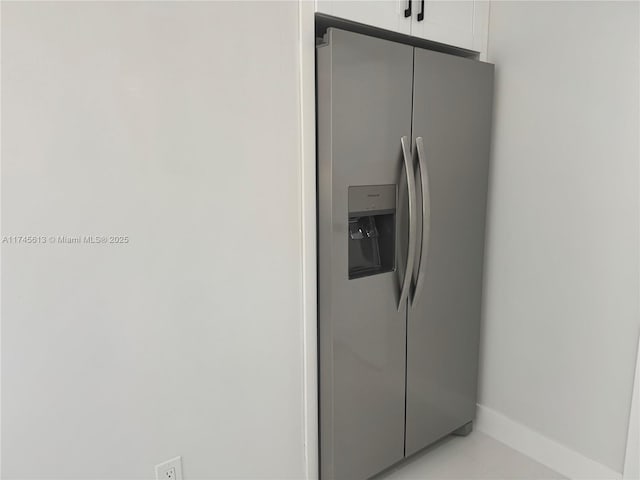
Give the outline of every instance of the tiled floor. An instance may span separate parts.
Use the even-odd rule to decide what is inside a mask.
[[[466,437],[447,437],[433,446],[417,454],[412,458],[391,470],[376,478],[376,480],[456,479],[462,480],[481,479],[512,480],[534,480],[561,479],[566,478],[556,472],[480,432],[475,431]]]

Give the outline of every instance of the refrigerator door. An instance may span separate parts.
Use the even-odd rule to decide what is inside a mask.
[[[418,203],[424,202],[424,217],[420,223],[428,237],[418,242],[426,248],[419,249],[415,264],[414,291],[409,303],[407,340],[406,455],[410,455],[473,420],[475,412],[478,364],[478,350],[481,309],[486,205],[492,111],[493,65],[416,48],[414,70],[413,137],[416,163],[421,149],[423,170],[416,174],[418,186],[426,178],[427,195],[419,195]],[[415,144],[417,137],[422,145],[417,149]]]
[[[406,301],[398,307],[406,259],[400,252],[399,245],[406,245],[407,220],[406,188],[401,139],[405,136],[406,148],[410,150],[413,47],[330,28],[325,43],[317,48],[318,187],[319,377],[321,478],[364,479],[403,459],[404,427],[406,328]],[[391,265],[383,259],[385,248],[394,248]],[[390,230],[394,229],[395,241],[384,241]]]

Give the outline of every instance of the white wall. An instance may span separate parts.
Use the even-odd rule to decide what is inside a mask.
[[[301,185],[297,3],[138,2],[2,3],[2,235],[129,235],[128,245],[2,245],[2,478],[152,478],[154,464],[182,454],[185,478],[301,478],[304,474],[303,429],[303,343],[301,285]]]
[[[637,2],[491,2],[489,61],[496,63],[496,104],[486,281],[486,303],[482,357],[480,403],[569,448],[618,472],[622,471],[640,317],[639,306],[638,162],[639,100],[639,6]]]

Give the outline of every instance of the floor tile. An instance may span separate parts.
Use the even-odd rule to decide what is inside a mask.
[[[564,479],[565,477],[515,450],[480,432],[475,431],[466,437],[450,436],[417,454],[401,464],[377,477],[376,480],[433,480],[437,479],[448,480],[504,480],[549,480]]]

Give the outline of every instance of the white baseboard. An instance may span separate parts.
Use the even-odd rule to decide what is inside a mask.
[[[514,449],[543,464],[549,468],[571,479],[596,479],[617,480],[622,478],[622,474],[583,455],[513,420],[490,408],[479,404],[475,425],[477,429]]]
[[[632,402],[629,422],[623,478],[626,480],[635,480],[640,479],[640,339],[637,351],[637,360],[635,370],[635,377],[632,398]]]

